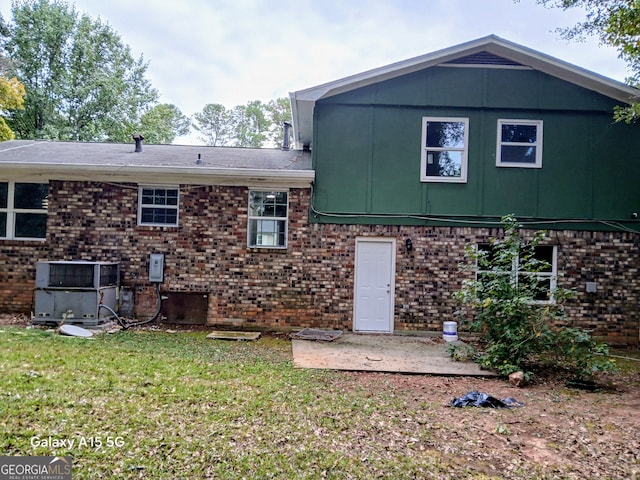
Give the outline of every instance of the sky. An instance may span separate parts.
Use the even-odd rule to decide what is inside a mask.
[[[594,37],[583,42],[563,40],[556,29],[572,26],[585,18],[584,11],[574,9],[566,12],[541,6],[533,0],[176,0],[70,0],[77,10],[112,26],[137,59],[141,54],[148,63],[147,77],[160,94],[160,102],[176,105],[186,116],[191,116],[210,103],[217,103],[229,108],[255,100],[268,101],[307,88],[493,34],[622,82],[629,73],[614,48],[600,46]],[[11,19],[11,0],[0,0],[0,11],[6,20]],[[175,143],[199,143],[193,135],[178,138]]]

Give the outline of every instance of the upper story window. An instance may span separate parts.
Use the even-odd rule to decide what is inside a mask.
[[[278,191],[249,191],[248,239],[248,247],[257,247],[286,248],[287,244],[288,195],[288,192]]]
[[[176,186],[139,186],[138,219],[138,225],[173,226],[178,226],[178,220],[179,188]]]
[[[496,165],[506,167],[542,168],[542,150],[543,122],[540,120],[510,120],[502,119],[498,121],[498,129]]]
[[[26,183],[9,181],[11,182],[0,182],[0,238],[11,239],[22,239],[26,240],[33,239],[40,240],[46,237],[47,212],[48,204],[48,183]]]
[[[426,182],[450,182],[465,183],[467,179],[468,133],[469,118],[455,118],[423,117],[422,136],[421,181]]]
[[[536,245],[531,256],[526,258],[518,257],[512,259],[508,258],[498,258],[490,244],[480,244],[477,248],[482,255],[483,260],[478,262],[476,274],[477,280],[484,284],[497,276],[508,276],[515,285],[526,289],[536,303],[553,303],[553,294],[556,288],[557,268],[557,254],[555,246],[547,245]]]

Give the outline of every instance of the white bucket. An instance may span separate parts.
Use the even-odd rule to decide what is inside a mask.
[[[453,321],[444,321],[443,324],[443,340],[449,342],[458,341],[457,328],[457,322]]]

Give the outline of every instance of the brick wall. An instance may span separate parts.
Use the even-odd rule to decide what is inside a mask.
[[[307,220],[309,196],[308,189],[291,189],[290,194],[288,249],[248,249],[246,236],[248,189],[244,187],[182,186],[178,228],[137,226],[137,185],[51,181],[47,242],[0,242],[0,310],[28,312],[33,309],[32,300],[36,260],[83,260],[120,261],[123,285],[134,290],[135,312],[139,319],[151,318],[157,307],[154,287],[148,283],[148,259],[151,252],[165,252],[165,282],[160,286],[163,292],[203,292],[209,294],[208,323],[266,328],[307,326],[352,329],[355,241],[360,236],[397,238],[396,264],[395,329],[400,330],[441,330],[442,321],[451,320],[456,309],[452,294],[471,273],[460,273],[459,263],[467,261],[463,248],[468,244],[484,242],[491,236],[499,235],[501,230],[485,228],[370,226],[310,224]],[[606,335],[611,343],[638,344],[640,284],[638,280],[639,254],[638,237],[628,233],[558,231],[550,234],[548,241],[558,246],[558,268],[563,286],[576,289],[576,297],[567,304],[571,324],[591,329],[598,335]],[[586,281],[597,281],[597,294],[586,294]],[[412,238],[413,251],[406,252],[405,238]]]
[[[44,260],[48,259],[47,247],[45,242],[27,241],[14,241],[0,240],[0,312],[19,313],[29,313],[32,307],[35,282],[35,265],[38,260]]]

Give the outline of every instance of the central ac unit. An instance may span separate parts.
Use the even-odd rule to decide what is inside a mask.
[[[96,326],[114,319],[118,306],[119,280],[119,264],[111,262],[65,261],[52,261],[50,262],[38,262],[36,266],[35,313],[33,322],[37,324],[58,324],[62,323],[86,326]]]

